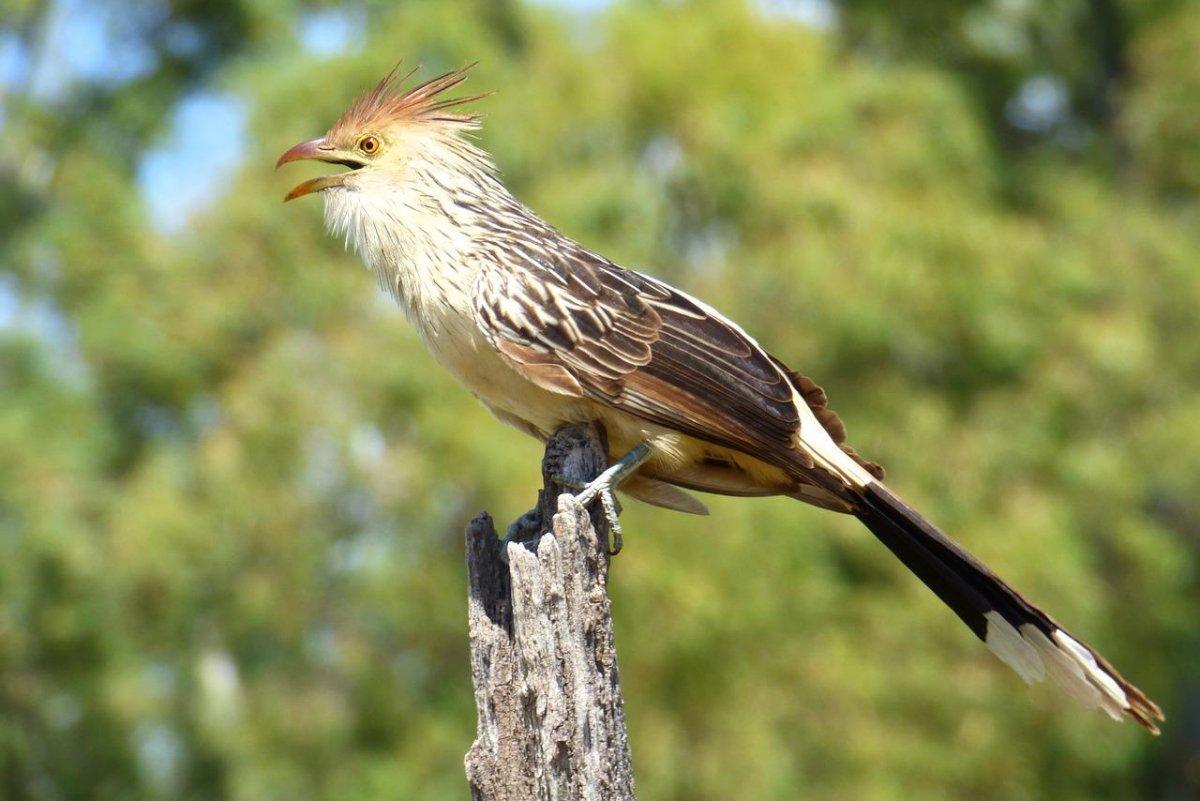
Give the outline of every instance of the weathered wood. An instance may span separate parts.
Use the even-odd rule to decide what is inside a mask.
[[[471,663],[478,714],[477,738],[464,759],[472,797],[478,801],[633,801],[634,785],[606,586],[609,563],[607,528],[602,515],[592,519],[562,484],[588,482],[607,466],[603,432],[590,424],[566,427],[549,440],[542,466],[544,483],[537,506],[513,525],[508,544],[502,544],[488,515],[479,515],[467,529]]]

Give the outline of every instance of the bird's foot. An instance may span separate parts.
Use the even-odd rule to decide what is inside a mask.
[[[610,535],[609,554],[614,557],[623,547],[622,533],[619,518],[621,507],[615,495],[616,488],[638,469],[651,456],[651,448],[645,443],[641,443],[612,464],[591,482],[579,488],[576,500],[585,507],[598,497],[605,517]]]

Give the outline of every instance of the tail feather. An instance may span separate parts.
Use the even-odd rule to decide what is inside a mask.
[[[1065,631],[1049,616],[1019,594],[974,557],[922,517],[881,483],[871,482],[860,491],[854,514],[994,652],[1029,684],[1049,676],[1062,689],[1088,707],[1099,707],[1118,721],[1128,716],[1152,733],[1159,733],[1154,721],[1164,720],[1162,712],[1143,692],[1127,681],[1100,654]]]

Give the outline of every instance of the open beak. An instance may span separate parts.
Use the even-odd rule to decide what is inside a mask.
[[[299,143],[282,154],[276,162],[276,169],[287,163],[302,160],[314,160],[343,165],[355,170],[362,168],[366,164],[339,150],[322,138]],[[284,202],[333,187],[341,185],[348,173],[341,173],[315,178],[305,181],[293,188],[284,198]]]

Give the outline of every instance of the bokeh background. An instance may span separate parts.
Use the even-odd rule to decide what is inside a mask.
[[[1084,711],[1045,685],[1028,690],[853,521],[786,501],[716,499],[706,520],[628,505],[626,547],[612,572],[616,628],[640,796],[648,801],[738,799],[1197,799],[1200,790],[1200,6],[1179,0],[660,0],[354,0],[336,5],[277,0],[0,0],[0,799],[65,799],[461,799],[474,713],[466,655],[463,524],[482,508],[509,520],[532,503],[540,447],[497,423],[438,369],[356,259],[322,233],[319,200],[281,205],[283,192],[320,167],[271,169],[284,147],[321,133],[351,100],[401,58],[431,73],[478,59],[469,90],[491,89],[482,136],[517,194],[574,238],[710,299],[828,390],[858,449],[887,465],[893,486],[1110,658],[1169,712],[1162,739]]]

